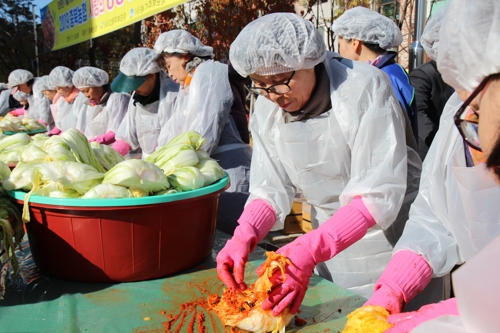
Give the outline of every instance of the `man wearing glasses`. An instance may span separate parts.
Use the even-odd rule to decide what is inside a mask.
[[[389,240],[397,240],[397,232],[385,232],[393,225],[402,226],[406,220],[399,213],[408,209],[417,192],[421,162],[416,151],[407,145],[405,116],[399,105],[387,76],[373,66],[342,58],[337,54],[327,51],[322,38],[312,24],[301,17],[291,13],[277,13],[261,17],[244,28],[230,47],[230,60],[235,70],[244,77],[249,76],[254,85],[250,90],[259,95],[250,123],[254,147],[250,172],[250,195],[233,237],[220,252],[217,258],[219,276],[231,290],[244,290],[243,272],[248,255],[259,241],[270,231],[282,228],[286,215],[290,212],[295,193],[300,189],[312,207],[311,216],[314,229],[277,251],[293,263],[285,269],[286,279],[275,277],[272,291],[263,304],[263,309],[271,309],[275,316],[287,308],[292,314],[298,310],[308,286],[309,279],[314,269],[322,276],[365,297],[369,297],[373,291],[373,284],[391,257],[392,248]]]

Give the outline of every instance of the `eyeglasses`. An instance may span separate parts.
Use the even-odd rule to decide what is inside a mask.
[[[275,94],[282,95],[290,91],[291,91],[291,86],[290,88],[289,84],[295,73],[295,71],[293,71],[291,75],[285,82],[278,84],[273,85],[267,88],[251,87],[249,88],[245,86],[247,90],[257,95],[261,95],[266,96],[270,94],[271,92]]]
[[[454,117],[454,121],[461,135],[469,146],[479,151],[482,151],[479,138],[478,131],[478,121],[479,115],[473,110],[474,114],[476,115],[475,119],[470,119],[466,118],[467,114],[466,110],[470,104],[480,93],[485,87],[488,83],[491,77],[490,75],[489,77],[485,78],[466,100],[458,110]]]

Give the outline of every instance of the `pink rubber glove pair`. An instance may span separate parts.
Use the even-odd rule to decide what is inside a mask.
[[[248,260],[248,256],[255,248],[258,242],[270,231],[276,220],[276,215],[273,209],[268,203],[263,200],[254,200],[247,205],[244,210],[238,221],[239,225],[235,230],[233,236],[219,253],[216,258],[217,264],[217,272],[219,277],[222,281],[231,291],[242,290],[246,290],[247,286],[244,281],[244,275],[245,265]]]
[[[118,140],[113,143],[112,148],[116,150],[118,152],[123,156],[124,156],[130,151],[131,147],[128,143],[122,140]]]
[[[439,303],[426,305],[422,307],[417,311],[395,314],[388,316],[388,321],[395,326],[393,326],[384,333],[405,333],[409,332],[419,325],[427,321],[446,315],[454,315],[458,317],[459,313],[455,297],[444,301]]]
[[[14,116],[18,116],[26,114],[25,113],[25,109],[23,108],[20,108],[13,110],[9,112],[8,113]]]
[[[339,209],[333,216],[317,229],[301,236],[291,243],[281,248],[276,252],[287,256],[294,266],[287,266],[285,270],[285,281],[281,276],[281,272],[276,272],[271,279],[273,289],[267,298],[263,301],[262,308],[266,310],[272,309],[272,313],[275,317],[282,312],[288,305],[290,313],[296,313],[305,295],[311,275],[316,264],[330,259],[363,237],[369,228],[375,225],[375,221],[364,205],[362,199],[358,196],[352,200],[350,204]]]
[[[89,139],[89,142],[98,142],[99,144],[103,144],[108,145],[115,142],[115,133],[111,131],[110,131],[105,134],[100,136],[94,137],[96,138]]]
[[[363,305],[381,306],[385,308],[392,314],[401,312],[410,301],[427,286],[431,279],[432,275],[432,270],[428,263],[419,255],[407,250],[395,253],[381,276],[375,284],[375,291],[372,297]]]
[[[49,137],[54,135],[58,135],[62,132],[59,128],[55,127],[49,132],[48,137],[49,135]]]

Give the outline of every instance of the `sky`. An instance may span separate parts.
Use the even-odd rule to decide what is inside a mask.
[[[34,5],[36,5],[35,11],[36,9],[36,15],[39,16],[40,16],[40,8],[42,8],[44,7],[52,1],[53,0],[33,0]]]

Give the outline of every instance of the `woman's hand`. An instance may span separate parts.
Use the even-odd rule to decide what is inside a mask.
[[[273,317],[279,315],[286,307],[290,306],[289,312],[292,314],[296,313],[305,296],[311,275],[316,264],[307,247],[300,243],[293,242],[281,248],[277,252],[287,257],[293,264],[285,266],[285,280],[280,270],[274,273],[270,279],[273,285],[272,290],[268,297],[263,302],[261,307],[265,310],[272,310]],[[259,275],[262,266],[257,270]]]
[[[455,298],[451,298],[451,299],[434,304],[425,305],[417,311],[389,315],[388,320],[394,326],[387,330],[386,333],[404,333],[409,332],[419,325],[427,321],[446,315],[459,315],[457,304]]]

